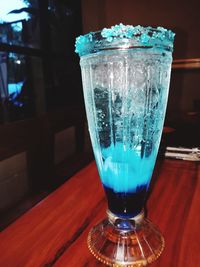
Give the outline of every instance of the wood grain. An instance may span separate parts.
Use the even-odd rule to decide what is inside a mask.
[[[105,266],[96,261],[87,249],[86,241],[87,235],[92,226],[105,217],[106,202],[101,184],[100,183],[95,163],[93,162],[74,176],[62,186],[5,230],[0,235],[0,249],[1,253],[0,262],[0,266],[7,267],[65,267],[86,267]],[[197,163],[171,160],[164,160],[158,164],[153,176],[150,192],[147,203],[148,216],[160,229],[165,237],[166,245],[164,252],[158,260],[150,266],[154,267],[195,267],[200,266],[200,235],[199,231],[200,217],[199,213],[200,199],[200,167]]]
[[[10,267],[15,266],[23,267],[24,266],[34,267],[39,266],[53,266],[54,263],[62,254],[78,237],[87,226],[92,218],[96,216],[97,208],[104,201],[102,188],[98,179],[94,183],[94,178],[97,177],[97,171],[93,163],[92,165],[83,170],[71,179],[64,185],[37,205],[0,234],[0,249],[2,253],[0,260],[0,266]],[[83,180],[87,181],[85,184]]]

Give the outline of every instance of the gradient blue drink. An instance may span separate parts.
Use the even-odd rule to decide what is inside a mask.
[[[154,167],[159,147],[165,114],[169,87],[171,64],[172,60],[170,43],[174,37],[173,33],[162,28],[158,27],[157,29],[140,27],[125,26],[121,24],[115,26],[110,29],[105,29],[101,32],[80,37],[76,44],[77,51],[81,57],[81,66],[85,103],[90,135],[95,157],[99,172],[107,197],[109,210],[117,216],[130,218],[140,213],[143,207],[146,195]]]

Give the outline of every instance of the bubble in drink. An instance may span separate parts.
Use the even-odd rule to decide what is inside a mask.
[[[170,77],[171,63],[172,59],[171,55],[171,51],[164,50],[159,47],[159,42],[162,43],[162,36],[158,31],[157,40],[158,45],[153,48],[151,45],[154,41],[153,35],[150,42],[145,33],[140,35],[137,46],[133,49],[123,49],[126,44],[121,36],[122,48],[115,49],[115,48],[97,52],[91,56],[82,56],[81,61],[82,77],[83,81],[85,102],[90,134],[92,142],[95,157],[100,175],[108,200],[108,204],[110,211],[117,215],[132,217],[138,214],[142,209],[152,173],[154,168],[162,131],[167,101]],[[108,41],[116,33],[105,30],[101,32]],[[92,43],[84,41],[86,43],[84,48],[93,49]],[[80,54],[88,49],[82,50],[80,41],[77,46]],[[142,45],[149,43],[149,49],[143,49]],[[125,32],[122,28],[122,35],[129,34],[127,27]],[[171,34],[163,30],[162,34]],[[134,28],[137,34],[138,29]],[[114,42],[112,38],[112,47]]]

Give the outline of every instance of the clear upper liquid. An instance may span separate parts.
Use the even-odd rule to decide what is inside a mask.
[[[82,76],[86,109],[90,135],[97,165],[103,185],[118,193],[134,193],[142,186],[148,187],[151,178],[159,146],[163,125],[167,101],[170,77],[171,63],[171,53],[158,50],[131,49],[125,50],[107,51],[90,56],[82,57],[81,62]]]

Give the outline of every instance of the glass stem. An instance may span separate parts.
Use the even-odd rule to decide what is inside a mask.
[[[119,230],[130,231],[137,230],[138,228],[141,224],[144,219],[144,210],[142,210],[139,214],[134,217],[129,218],[119,217],[114,214],[109,210],[107,210],[107,214],[109,222]]]

